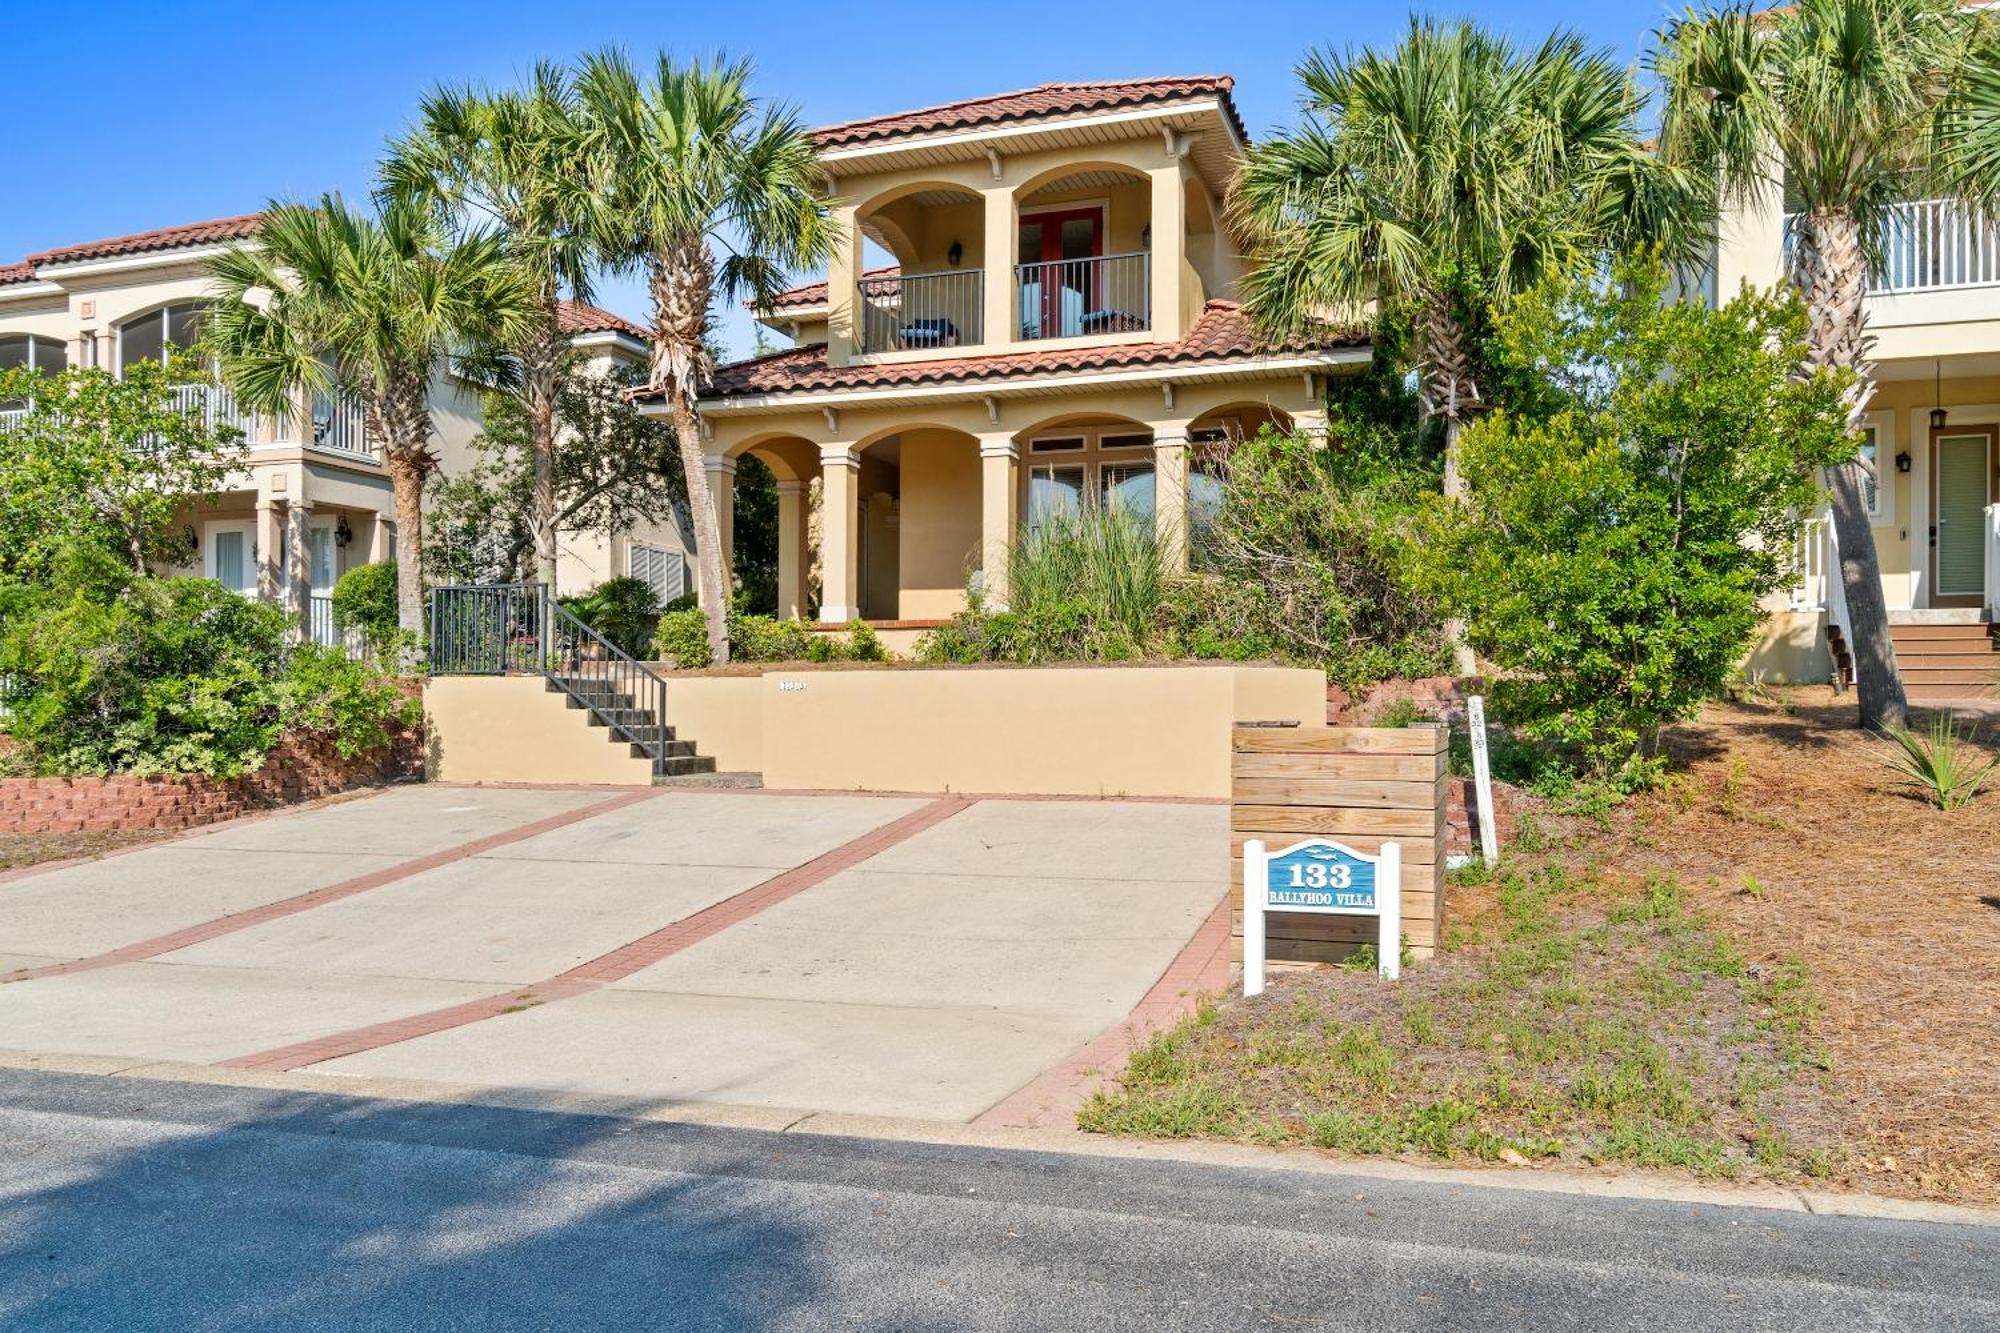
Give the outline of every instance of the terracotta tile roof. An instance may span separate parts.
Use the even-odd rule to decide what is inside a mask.
[[[626,334],[643,342],[648,340],[648,333],[644,328],[613,313],[591,304],[574,301],[559,302],[557,314],[558,326],[567,334],[582,334],[602,332],[616,332]]]
[[[811,306],[825,303],[828,299],[829,281],[822,280],[783,291],[774,296],[768,306],[760,308],[776,311],[797,306]],[[899,265],[889,265],[863,271],[861,278],[865,280],[897,276],[900,272]],[[746,307],[755,310],[760,309],[753,300],[745,303]]]
[[[1294,346],[1274,347],[1257,338],[1248,317],[1236,303],[1212,299],[1185,339],[1177,343],[1149,343],[1035,351],[832,368],[827,365],[825,344],[813,344],[719,367],[705,398],[831,390],[904,387],[977,382],[1044,374],[1226,361],[1256,355],[1367,345],[1366,330],[1329,330],[1325,338]]]
[[[25,262],[31,266],[65,263],[220,243],[254,235],[261,225],[262,213],[254,213],[240,216],[172,227],[52,249],[27,256]]]
[[[0,265],[0,286],[10,285],[28,282],[34,280],[34,266],[25,262],[19,263]]]
[[[1212,96],[1219,97],[1238,137],[1248,138],[1230,94],[1234,80],[1228,76],[1183,76],[1129,80],[1056,83],[824,127],[813,132],[821,149],[842,148],[906,137],[944,133],[1030,119],[1132,108]]]

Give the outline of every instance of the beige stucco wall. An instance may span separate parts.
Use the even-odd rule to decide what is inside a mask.
[[[904,434],[901,456],[901,499],[898,530],[898,595],[895,618],[907,619],[946,618],[964,608],[968,562],[977,555],[981,537],[981,470],[975,441],[955,432],[924,429]]]
[[[1744,663],[1744,670],[1751,679],[1776,684],[1825,683],[1831,679],[1832,659],[1826,643],[1824,614],[1817,611],[1804,612],[1780,611],[1770,615],[1760,629],[1758,637]]]
[[[668,682],[669,716],[679,736],[716,755],[721,768],[761,771],[771,788],[1225,798],[1229,789],[1229,729],[1236,721],[1316,721],[1324,717],[1324,680],[1317,672],[1284,668],[1193,665],[1181,667],[776,671],[757,677],[674,677]]]
[[[608,784],[645,787],[652,782],[651,762],[631,755],[629,745],[613,744],[606,729],[589,725],[585,711],[569,707],[564,695],[551,691],[539,676],[510,677],[436,677],[427,682],[424,693],[428,750],[426,776],[432,781]]]

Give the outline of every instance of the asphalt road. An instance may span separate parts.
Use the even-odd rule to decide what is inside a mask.
[[[656,1329],[1067,1330],[1114,1329],[1967,1329],[2000,1327],[2000,1230],[1226,1168],[700,1128],[620,1119],[0,1070],[0,1327],[11,1329]]]

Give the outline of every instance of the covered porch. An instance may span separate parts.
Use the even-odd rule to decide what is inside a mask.
[[[1217,493],[1205,461],[1212,451],[1264,430],[1324,432],[1322,385],[1315,375],[1278,382],[1193,385],[1171,391],[1119,391],[1019,400],[989,396],[965,402],[822,409],[816,412],[710,416],[704,451],[725,549],[733,547],[735,475],[744,455],[761,460],[776,477],[778,516],[778,615],[835,626],[860,618],[886,630],[914,633],[963,611],[974,592],[989,609],[1007,606],[1009,556],[1019,536],[1059,509],[1115,508],[1152,527],[1169,568],[1186,567],[1190,518]]]

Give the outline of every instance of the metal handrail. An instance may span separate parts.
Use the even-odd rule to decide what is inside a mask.
[[[973,345],[982,341],[983,271],[974,269],[863,279],[857,283],[861,325],[861,349],[864,354]]]
[[[1140,331],[1151,328],[1151,253],[1141,251],[1084,258],[1018,264],[1016,272],[1017,309],[1021,340],[1028,340]]]
[[[449,585],[430,590],[430,672],[434,675],[471,674],[475,675],[540,674],[657,764],[667,759],[666,680],[614,645],[557,602],[540,582],[496,585]]]

